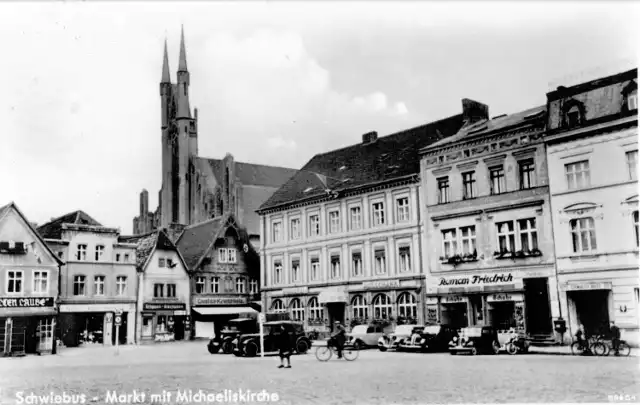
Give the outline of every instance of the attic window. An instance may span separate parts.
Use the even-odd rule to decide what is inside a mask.
[[[307,193],[308,193],[313,190],[313,187],[308,187],[302,192]]]
[[[637,91],[633,91],[632,93],[628,95],[627,102],[627,106],[629,111],[637,110],[638,106],[637,105]]]
[[[579,125],[581,120],[580,111],[578,107],[574,106],[567,112],[566,117],[567,125],[570,127],[574,127]]]
[[[463,154],[465,158],[467,157],[470,157],[470,150],[465,150],[464,149]]]

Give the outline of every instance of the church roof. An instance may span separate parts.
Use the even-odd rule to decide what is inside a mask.
[[[303,200],[310,200],[326,196],[328,191],[343,192],[352,189],[365,187],[384,182],[419,174],[420,170],[420,161],[419,150],[432,143],[457,133],[463,124],[463,115],[459,114],[451,117],[379,138],[373,142],[356,144],[340,149],[316,155],[297,173],[276,191],[258,210],[264,210]]]
[[[278,188],[281,186],[295,174],[298,170],[289,168],[256,164],[240,162],[235,161],[235,170],[236,180],[246,186],[258,186]],[[222,176],[223,160],[219,159],[197,158],[201,160],[207,161],[217,178],[218,182],[222,183]]]
[[[42,225],[37,228],[37,232],[45,239],[60,239],[62,235],[62,229],[64,224],[71,224],[82,225],[97,226],[101,227],[102,225],[82,210],[78,210],[54,219],[49,222]]]

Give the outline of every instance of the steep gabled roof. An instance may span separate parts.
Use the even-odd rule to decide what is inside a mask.
[[[372,143],[361,143],[315,156],[297,173],[260,206],[259,211],[302,200],[325,196],[329,190],[338,192],[419,174],[420,168],[419,150],[429,144],[457,133],[463,124],[463,115],[459,114],[451,117],[379,138]]]
[[[277,188],[281,186],[295,174],[298,170],[289,168],[240,162],[235,162],[235,174],[236,180],[247,186],[260,186]],[[219,159],[197,158],[197,159],[208,162],[219,183],[222,183],[222,175],[223,161]]]
[[[74,224],[96,226],[104,226],[98,222],[82,210],[77,210],[52,220],[38,227],[37,230],[43,238],[50,239],[60,239],[62,235],[62,229],[64,224]]]
[[[160,249],[162,250],[175,251],[178,255],[185,269],[188,269],[183,257],[180,253],[175,244],[172,243],[170,239],[163,230],[157,230],[146,234],[133,236],[123,236],[119,237],[118,242],[125,243],[136,244],[136,266],[139,271],[144,271],[155,250]]]

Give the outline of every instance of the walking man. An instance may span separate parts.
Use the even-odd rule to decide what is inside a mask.
[[[620,339],[621,336],[619,327],[616,326],[614,321],[610,321],[610,331],[612,339],[612,346],[614,351],[614,355],[617,356],[619,355],[619,351]]]
[[[292,340],[289,333],[284,325],[280,325],[280,329],[278,334],[276,336],[280,359],[281,364],[277,368],[285,368],[284,361],[286,358],[287,362],[286,368],[291,368],[290,358],[292,351]]]

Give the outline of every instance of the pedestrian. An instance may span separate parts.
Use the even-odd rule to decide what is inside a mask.
[[[284,361],[286,358],[287,362],[286,368],[291,368],[291,363],[290,358],[292,351],[292,344],[290,335],[286,329],[285,325],[280,325],[280,329],[278,334],[276,336],[278,349],[279,349],[280,364],[277,368],[285,368]]]
[[[586,355],[590,353],[590,349],[589,349],[587,340],[586,339],[586,335],[584,327],[584,325],[580,324],[577,331],[575,335],[576,339],[580,346],[584,355]]]
[[[620,339],[621,336],[619,327],[616,326],[614,321],[610,321],[610,332],[612,339],[612,347],[614,351],[614,355],[617,356],[619,355],[619,351]]]

